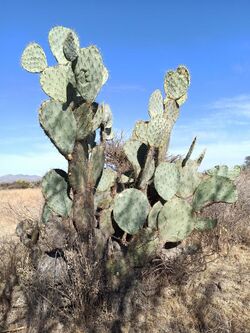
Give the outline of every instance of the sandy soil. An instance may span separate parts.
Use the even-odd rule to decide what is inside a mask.
[[[18,222],[26,218],[37,219],[41,212],[43,203],[43,199],[41,191],[38,187],[34,189],[16,189],[0,190],[0,237],[15,237],[15,229]]]

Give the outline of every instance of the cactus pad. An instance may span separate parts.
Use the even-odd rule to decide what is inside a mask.
[[[43,207],[42,215],[41,218],[41,222],[44,224],[48,223],[50,219],[51,215],[52,217],[53,212],[47,204],[46,202]]]
[[[211,204],[215,202],[221,202],[234,203],[237,199],[237,194],[236,187],[230,179],[220,176],[213,176],[201,182],[196,191],[193,200],[193,204],[194,210],[198,211],[208,204]]]
[[[61,64],[66,64],[69,62],[68,61],[65,57],[63,50],[64,42],[67,37],[69,33],[71,33],[78,48],[80,47],[80,45],[78,37],[75,33],[75,32],[68,28],[60,26],[56,26],[51,29],[48,37],[51,50],[57,61]]]
[[[154,183],[156,190],[161,197],[165,200],[170,200],[176,193],[179,187],[180,178],[180,174],[178,169],[174,163],[165,162],[161,162],[157,167],[155,173],[154,179]]]
[[[198,217],[200,218],[196,218],[195,226],[195,230],[201,231],[205,231],[210,230],[216,227],[218,221],[216,219],[212,220],[213,219]]]
[[[138,160],[138,152],[142,144],[141,142],[134,140],[130,140],[125,143],[123,148],[126,155],[130,163],[131,163],[136,174],[138,176],[141,170],[141,168],[140,164]]]
[[[78,91],[82,97],[88,101],[92,101],[95,99],[101,88],[103,83],[105,73],[104,67],[101,56],[98,49],[94,46],[89,46],[91,47],[81,49],[78,57],[74,71],[76,80],[76,86]]]
[[[69,32],[63,44],[63,51],[64,55],[67,60],[72,62],[73,61],[76,59],[79,53],[79,43],[76,41],[72,32]]]
[[[39,111],[39,118],[41,127],[43,128],[45,132],[61,153],[66,157],[73,152],[74,145],[76,134],[76,123],[75,119],[71,110],[62,111],[62,105],[58,102],[51,100],[43,103]]]
[[[162,241],[167,242],[174,242],[181,241],[189,235],[192,231],[194,227],[194,220],[192,216],[192,207],[188,203],[181,199],[177,198],[173,198],[173,199],[169,201],[164,205],[159,214],[158,218],[158,222],[159,236]]]
[[[165,112],[165,116],[170,125],[173,126],[177,119],[178,119],[179,113],[180,112],[175,101],[170,99],[166,99],[164,100]]]
[[[35,43],[32,43],[27,46],[23,52],[21,59],[21,63],[22,67],[28,71],[33,73],[37,73],[41,72],[47,67],[47,63],[46,56],[43,50],[39,44]]]
[[[42,180],[42,192],[46,203],[49,208],[58,215],[68,217],[70,213],[72,205],[72,202],[68,195],[69,190],[68,179],[67,173],[62,170],[58,169],[53,169],[46,173]]]
[[[197,172],[197,167],[196,162],[194,161],[190,161],[190,159],[186,165],[187,166],[181,167],[179,168],[180,172],[180,185],[176,194],[182,198],[187,198],[193,194],[200,183],[202,178],[201,179],[202,175],[201,174]],[[194,164],[190,163],[191,162],[195,162]]]
[[[189,71],[187,67],[183,65],[179,65],[177,68],[177,73],[184,77],[185,77],[186,81],[187,79],[188,86],[190,85],[191,81],[191,79]]]
[[[142,227],[146,220],[149,210],[150,206],[147,197],[140,191],[136,189],[127,189],[117,195],[114,200],[114,208],[113,210],[114,218],[116,222],[122,230],[130,234],[134,234]]]
[[[151,209],[148,216],[148,227],[152,229],[157,229],[158,227],[158,221],[157,221],[159,213],[163,206],[161,202],[159,201],[155,203]]]
[[[143,121],[137,121],[135,125],[135,127],[132,134],[132,138],[133,140],[137,140],[143,143],[147,144],[148,142],[147,129],[148,131],[148,123]]]
[[[145,189],[149,183],[150,183],[155,171],[155,163],[154,159],[152,159],[147,162],[146,162],[144,166],[143,171],[140,182],[140,187],[141,189]]]
[[[109,77],[109,73],[106,67],[104,66],[103,70],[103,74],[102,72],[103,76],[102,85],[104,85],[107,81]]]
[[[151,94],[149,101],[148,110],[148,111],[151,118],[155,117],[157,115],[162,115],[164,111],[163,106],[163,98],[160,90],[158,89]]]
[[[116,171],[115,171],[110,168],[107,168],[103,170],[102,175],[97,187],[97,191],[100,192],[104,192],[110,190],[110,189],[115,183],[117,176],[117,175]]]
[[[160,115],[157,115],[153,118],[152,118],[148,124],[147,135],[149,145],[154,147],[158,147],[161,145],[163,138],[166,133],[168,133],[169,136],[170,130],[170,128],[168,123],[164,116]]]
[[[94,131],[100,127],[103,121],[103,105],[101,104],[99,104],[96,112],[93,117],[93,123],[92,127],[93,131]]]
[[[67,90],[69,83],[74,84],[73,72],[72,71],[71,67],[68,65],[58,65],[58,66],[46,68],[41,74],[40,80],[41,86],[44,92],[53,99],[61,102],[64,103],[67,101]]]
[[[218,165],[213,168],[206,171],[207,174],[211,176],[221,176],[234,180],[239,176],[241,171],[241,167],[238,165],[237,165],[230,169],[228,166],[224,165]]]
[[[97,146],[93,148],[90,161],[90,173],[93,185],[96,185],[102,174],[104,165],[105,158],[104,153],[104,147],[100,145],[97,145]]]
[[[177,103],[179,107],[183,105],[186,101],[188,97],[187,93],[181,97],[180,98],[176,100],[176,104]]]
[[[177,100],[184,96],[187,92],[188,87],[190,83],[190,78],[189,73],[187,69],[184,70],[184,66],[179,66],[176,71],[168,71],[166,74],[164,83],[164,87],[167,98]]]

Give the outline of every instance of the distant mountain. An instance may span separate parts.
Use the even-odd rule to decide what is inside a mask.
[[[26,175],[20,174],[16,175],[8,174],[9,175],[0,176],[0,184],[7,183],[12,183],[18,180],[24,180],[30,182],[35,182],[41,180],[42,177],[35,175]]]

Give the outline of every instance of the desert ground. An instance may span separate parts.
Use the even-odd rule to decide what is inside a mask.
[[[201,253],[187,264],[181,262],[174,266],[166,267],[165,273],[161,278],[165,285],[161,289],[160,294],[148,297],[151,293],[155,283],[154,276],[148,275],[146,287],[144,291],[143,308],[132,321],[126,324],[122,332],[133,333],[142,333],[146,332],[155,333],[163,332],[176,333],[250,333],[250,327],[250,212],[250,191],[250,172],[242,175],[238,182],[239,198],[237,205],[227,206],[220,204],[211,208],[215,217],[219,218],[219,224],[215,231],[201,236],[192,236],[190,241],[201,243]],[[13,265],[9,259],[15,246],[11,243],[18,243],[19,239],[15,235],[15,229],[18,222],[25,219],[37,220],[41,213],[43,202],[42,194],[40,188],[14,189],[0,190],[0,245],[3,244],[1,253],[6,255],[0,261],[0,301],[6,299],[5,293],[8,288]],[[6,311],[6,303],[0,303],[0,332],[10,332],[6,328],[23,333],[27,332],[26,313],[22,306],[20,310],[15,302],[21,302],[22,297],[16,296],[21,292],[18,285],[13,288],[14,293],[11,300],[14,311]],[[22,320],[16,319],[16,309],[18,309],[18,316],[23,313]],[[54,332],[66,333],[64,329],[49,331]],[[1,317],[1,309],[6,315]],[[19,256],[15,254],[14,259]],[[8,243],[4,245],[6,239]]]
[[[17,223],[24,219],[29,218],[33,220],[38,219],[41,213],[43,203],[43,199],[41,191],[39,188],[31,188],[27,189],[8,189],[0,190],[0,237],[4,238],[8,237],[15,238],[15,231]]]

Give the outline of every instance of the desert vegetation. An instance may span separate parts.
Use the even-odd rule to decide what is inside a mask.
[[[41,181],[41,189],[27,189],[22,192],[33,191],[32,201],[36,190],[36,204],[33,211],[29,202],[14,208],[6,203],[17,224],[16,231],[19,239],[3,240],[1,244],[1,332],[16,330],[27,332],[192,332],[236,332],[248,332],[249,323],[249,195],[250,177],[249,168],[217,166],[203,173],[198,170],[206,151],[201,152],[197,159],[191,159],[196,142],[195,137],[184,156],[169,156],[168,149],[172,129],[179,116],[182,104],[186,101],[190,80],[189,70],[183,65],[166,73],[164,80],[164,97],[158,88],[150,95],[148,111],[150,120],[137,122],[130,139],[114,138],[112,127],[112,114],[109,105],[96,103],[95,98],[108,78],[108,71],[104,65],[99,50],[94,46],[80,48],[78,36],[71,30],[63,27],[55,27],[49,33],[49,44],[59,65],[49,68],[44,51],[37,43],[31,43],[25,49],[22,56],[22,67],[31,72],[40,73],[40,84],[50,99],[42,104],[39,110],[39,121],[44,132],[68,162],[68,170],[53,169],[47,172]],[[27,211],[16,213],[21,208],[28,207]]]

